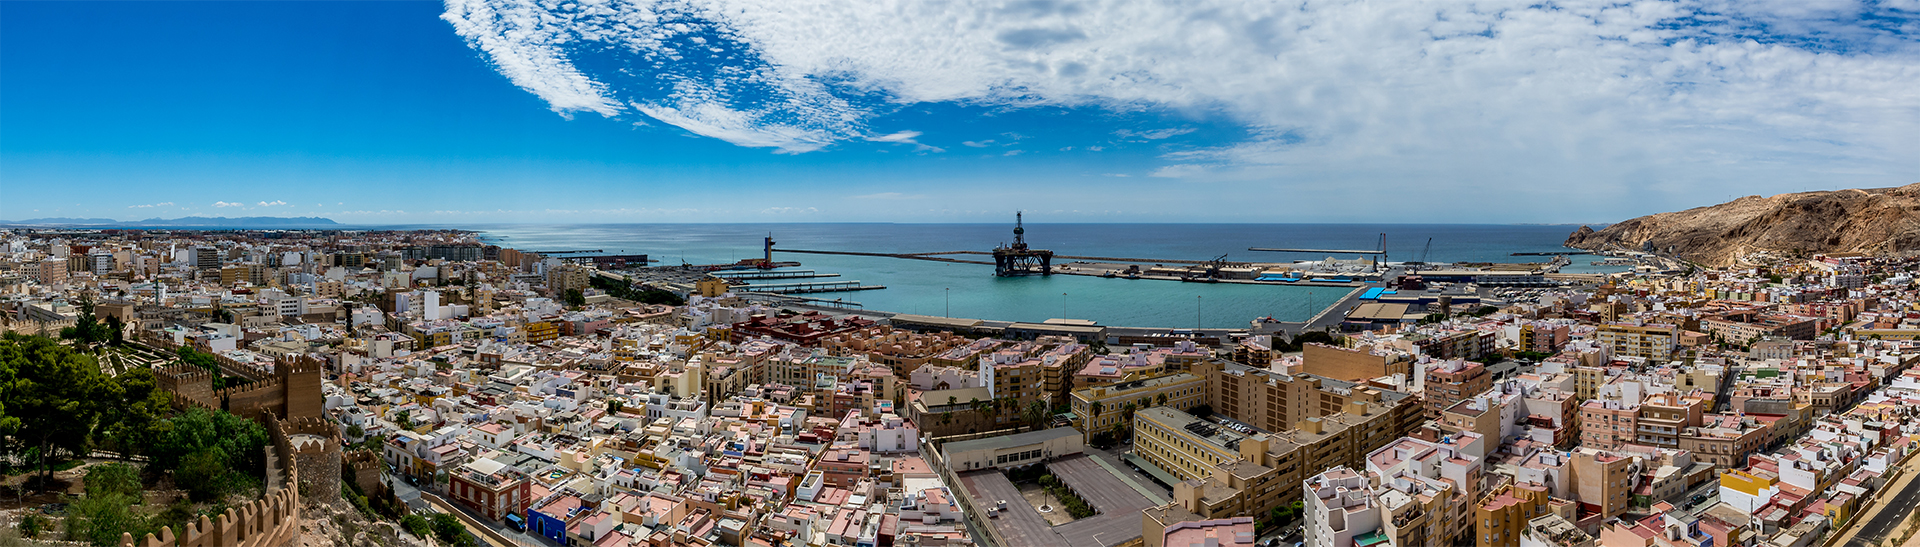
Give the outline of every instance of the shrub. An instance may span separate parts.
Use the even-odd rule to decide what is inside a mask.
[[[124,494],[113,493],[100,496],[85,496],[72,504],[66,522],[68,539],[74,541],[84,541],[103,547],[117,547],[123,533],[139,537],[148,533],[147,520],[129,510],[134,498]]]
[[[434,513],[429,519],[434,536],[444,543],[457,546],[471,546],[475,544],[475,540],[468,534],[464,525],[453,515],[442,513]]]
[[[49,522],[47,518],[34,513],[26,513],[22,518],[18,526],[18,530],[21,536],[30,539],[38,538],[40,534],[48,528]]]
[[[138,502],[142,487],[137,471],[131,466],[120,463],[109,463],[90,467],[83,479],[87,496],[94,497],[118,494],[132,497]]]
[[[409,533],[418,537],[426,538],[431,531],[430,524],[427,519],[419,515],[407,515],[400,520],[401,526]]]
[[[226,476],[229,472],[217,450],[204,450],[183,458],[174,474],[175,482],[187,489],[190,497],[197,502],[211,501],[224,495],[227,490]]]

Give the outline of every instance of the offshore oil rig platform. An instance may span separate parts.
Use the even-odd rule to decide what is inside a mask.
[[[1054,255],[1051,250],[1031,249],[1024,239],[1023,212],[1016,212],[1016,226],[1013,231],[1015,238],[1011,245],[1003,245],[992,250],[995,267],[995,275],[999,277],[1011,277],[1033,275],[1052,275],[1051,262]]]

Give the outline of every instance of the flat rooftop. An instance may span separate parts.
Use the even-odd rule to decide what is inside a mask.
[[[951,454],[957,451],[995,450],[1037,444],[1060,438],[1081,436],[1081,432],[1071,427],[1060,427],[1051,429],[964,441],[948,442],[941,447],[945,453]]]

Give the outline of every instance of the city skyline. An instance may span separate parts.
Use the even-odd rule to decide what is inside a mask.
[[[1441,12],[1371,6],[1033,2],[903,6],[887,14],[818,2],[783,11],[748,4],[688,3],[652,10],[628,4],[544,8],[526,3],[10,3],[1,5],[0,176],[7,189],[0,218],[101,217],[128,220],[190,216],[319,216],[358,225],[524,222],[1001,222],[1014,208],[1038,212],[1043,222],[1606,222],[1752,195],[1920,182],[1920,48],[1912,39],[1920,4],[1635,2],[1612,7],[1451,4]]]

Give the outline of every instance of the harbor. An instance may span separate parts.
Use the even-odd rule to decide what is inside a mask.
[[[1029,250],[1053,250],[1050,275],[994,276],[992,249],[1014,242],[1006,224],[738,225],[661,225],[644,225],[620,232],[564,226],[491,227],[486,233],[510,236],[507,240],[538,249],[605,249],[608,253],[646,250],[666,263],[611,272],[645,284],[684,293],[710,274],[738,286],[797,282],[857,280],[886,289],[777,295],[762,288],[742,296],[771,305],[847,310],[865,314],[895,313],[1041,322],[1054,318],[1082,318],[1108,325],[1176,328],[1245,329],[1253,319],[1304,323],[1356,288],[1378,284],[1376,275],[1401,270],[1486,270],[1485,264],[1509,262],[1512,251],[1551,249],[1571,228],[1520,226],[1483,227],[1243,225],[1194,226],[1038,224],[1024,229]],[[1338,250],[1377,250],[1379,233],[1391,231],[1406,245],[1388,248],[1394,261],[1376,261],[1366,255],[1311,255],[1245,251],[1251,247]],[[1608,267],[1591,267],[1583,260],[1546,279],[1583,281]],[[1430,235],[1436,240],[1431,265],[1413,265]],[[769,258],[765,238],[771,230],[779,241]],[[1211,262],[1220,266],[1214,277],[1205,275]],[[757,268],[770,259],[782,267]],[[1129,279],[1128,268],[1137,267],[1138,279]],[[1533,267],[1507,273],[1528,274]]]

